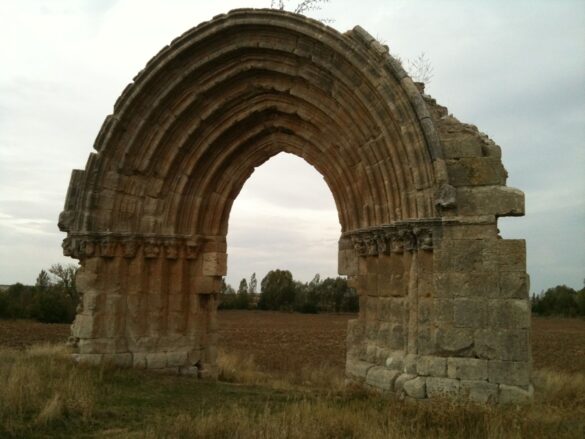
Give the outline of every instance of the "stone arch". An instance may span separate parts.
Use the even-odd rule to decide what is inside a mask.
[[[360,316],[348,328],[347,376],[376,387],[425,397],[447,392],[492,400],[529,391],[528,301],[523,242],[498,239],[497,216],[523,214],[523,193],[507,188],[498,146],[474,127],[458,122],[418,87],[385,48],[359,26],[344,34],[306,17],[280,11],[244,9],[218,16],[186,32],[160,51],[125,89],[99,132],[84,171],[74,170],[59,225],[67,234],[63,251],[82,262],[76,281],[83,300],[71,333],[78,360],[215,375],[217,291],[227,268],[226,237],[230,208],[243,185],[255,168],[282,150],[301,157],[321,172],[335,199],[342,231],[339,243],[339,273],[347,275],[360,295]]]

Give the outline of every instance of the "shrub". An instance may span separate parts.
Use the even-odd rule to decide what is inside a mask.
[[[59,291],[51,288],[45,291],[39,291],[35,296],[34,304],[31,311],[31,316],[37,320],[44,323],[71,323],[75,317],[75,306],[70,299],[70,298]]]

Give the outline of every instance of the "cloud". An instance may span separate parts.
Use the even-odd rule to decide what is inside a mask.
[[[475,124],[503,147],[503,161],[510,174],[509,184],[527,192],[527,218],[500,219],[503,236],[528,239],[528,264],[535,292],[561,282],[581,288],[585,262],[585,231],[585,175],[585,4],[580,0],[559,2],[494,0],[489,2],[410,0],[335,0],[313,15],[335,18],[334,27],[343,32],[358,24],[387,43],[393,53],[407,60],[425,51],[433,64],[435,75],[427,91],[462,121]],[[61,256],[60,244],[63,237],[54,224],[63,205],[71,168],[83,168],[100,125],[123,88],[156,52],[185,30],[224,11],[242,6],[267,7],[269,0],[205,2],[186,0],[33,0],[25,2],[0,2],[0,28],[2,69],[0,76],[0,283],[33,282],[40,269],[56,262],[71,261]],[[296,277],[308,279],[316,272],[329,276],[336,273],[339,222],[330,191],[318,173],[303,161],[281,154],[256,170],[235,202],[229,224],[230,279],[234,283],[256,271],[258,275],[278,266],[290,269]]]

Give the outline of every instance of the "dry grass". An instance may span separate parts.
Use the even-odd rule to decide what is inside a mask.
[[[161,376],[140,371],[84,368],[73,365],[65,348],[45,345],[16,349],[0,348],[0,437],[62,437],[173,438],[429,438],[585,438],[585,375],[576,371],[585,361],[582,350],[585,345],[585,322],[559,319],[534,319],[533,347],[535,356],[535,403],[525,407],[482,406],[444,401],[411,403],[382,395],[344,387],[343,370],[345,326],[349,316],[301,316],[293,314],[230,312],[220,314],[221,350],[218,359],[221,383],[208,383],[184,377]],[[36,339],[43,335],[30,333],[27,339]],[[4,335],[0,320],[0,345]]]
[[[533,406],[517,407],[484,406],[443,400],[430,403],[410,403],[372,393],[359,395],[354,393],[338,392],[334,394],[307,394],[299,401],[292,401],[284,407],[267,405],[261,410],[237,403],[225,406],[212,413],[185,413],[172,417],[156,417],[144,431],[144,438],[268,438],[272,439],[345,438],[426,438],[530,438],[552,437],[557,438],[582,438],[585,431],[585,408],[582,404],[585,393],[585,383],[582,376],[577,378],[543,371],[537,383],[539,397]],[[254,372],[249,369],[243,377],[248,377]]]
[[[309,366],[303,366],[299,368],[278,373],[274,372],[269,373],[260,369],[254,359],[253,355],[235,352],[228,352],[224,350],[219,350],[218,357],[219,379],[226,382],[253,385],[268,385],[275,389],[293,389],[306,388],[333,391],[342,391],[345,387],[345,381],[338,368],[327,365],[321,365],[317,367]]]
[[[95,402],[95,371],[73,366],[65,346],[45,345],[31,347],[26,350],[0,349],[0,420],[0,433],[11,434],[32,428],[36,424],[46,424],[72,416],[88,418],[92,415]]]
[[[63,348],[44,345],[23,351],[0,349],[0,387],[6,390],[0,393],[0,437],[71,437],[75,436],[132,438],[355,438],[524,438],[529,437],[582,438],[585,432],[585,376],[581,374],[565,374],[553,371],[540,371],[535,374],[536,398],[534,405],[523,407],[484,406],[446,401],[411,403],[387,396],[344,388],[342,382],[326,368],[273,375],[259,369],[251,356],[221,353],[219,357],[220,377],[238,385],[207,383],[183,377],[161,376],[138,371],[77,367],[72,364]],[[87,420],[86,424],[70,425],[77,419]]]

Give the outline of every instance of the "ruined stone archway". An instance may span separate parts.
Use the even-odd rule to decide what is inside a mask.
[[[501,163],[499,147],[472,126],[462,124],[419,90],[401,67],[376,40],[358,26],[344,35],[314,20],[279,10],[236,10],[191,29],[159,52],[126,88],[102,126],[84,171],[74,170],[59,226],[66,234],[64,253],[81,261],[76,283],[83,299],[71,333],[79,361],[216,375],[216,295],[227,265],[226,236],[231,204],[255,168],[282,150],[302,157],[322,174],[335,199],[342,229],[339,245],[339,273],[347,276],[360,295],[360,317],[348,325],[347,377],[385,390],[399,391],[420,399],[447,393],[477,400],[516,400],[530,397],[529,305],[524,242],[499,238],[496,217],[523,214],[523,193],[505,186],[506,173]]]

